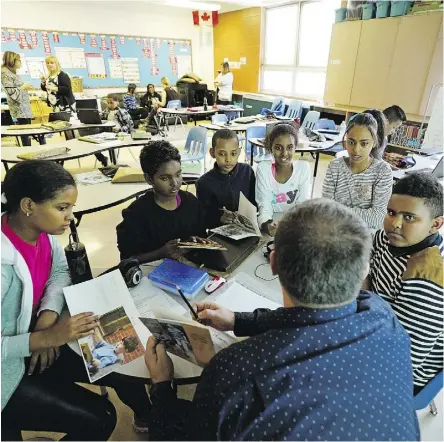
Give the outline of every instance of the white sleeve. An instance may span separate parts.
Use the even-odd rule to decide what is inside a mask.
[[[273,209],[272,205],[273,195],[270,182],[269,175],[269,171],[266,169],[271,167],[271,164],[267,162],[262,162],[259,166],[257,170],[256,183],[256,199],[259,213],[258,218],[258,223],[260,228],[263,223],[269,220],[273,219]]]
[[[302,167],[300,167],[300,180],[299,178],[300,185],[297,199],[296,203],[300,203],[307,200],[311,198],[311,192],[312,188],[311,183],[311,169],[309,164],[305,161],[300,161]]]

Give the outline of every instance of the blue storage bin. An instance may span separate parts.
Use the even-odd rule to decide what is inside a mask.
[[[363,20],[367,20],[375,18],[376,9],[376,5],[373,3],[369,3],[362,6],[362,18]]]
[[[411,1],[392,1],[391,4],[391,10],[390,15],[391,17],[400,16],[406,15],[409,10],[411,5]]]
[[[390,5],[391,7],[390,1],[378,1],[376,4],[377,9],[376,10],[376,18],[385,18],[389,16],[390,12]]]
[[[341,22],[345,21],[347,10],[347,8],[340,8],[335,10],[335,22]]]

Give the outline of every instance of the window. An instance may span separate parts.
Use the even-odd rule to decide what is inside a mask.
[[[269,8],[265,9],[265,28],[263,46],[263,63],[261,73],[261,92],[317,99],[322,99],[324,91],[332,27],[335,16],[335,9],[340,8],[340,0],[325,0],[303,1],[283,6]]]

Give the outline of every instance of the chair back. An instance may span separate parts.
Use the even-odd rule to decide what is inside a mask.
[[[308,128],[313,130],[320,117],[320,112],[316,111],[309,111],[306,115],[302,123],[301,128],[308,127]]]
[[[420,410],[427,407],[434,399],[443,387],[443,370],[437,373],[433,379],[426,384],[423,388],[413,399],[414,410]]]
[[[273,102],[270,111],[275,112],[279,112],[283,113],[285,105],[284,103],[285,99],[282,97],[277,97]]]
[[[187,137],[185,146],[185,150],[188,156],[188,161],[204,159],[206,155],[207,149],[207,135],[208,129],[201,127],[194,127],[190,129]]]
[[[337,129],[336,128],[335,123],[333,120],[327,119],[322,119],[318,120],[315,126],[316,129],[333,130]]]
[[[169,108],[180,108],[182,107],[181,102],[180,100],[172,100],[168,102],[166,107]]]
[[[264,138],[266,134],[266,126],[261,126],[257,125],[259,126],[251,126],[247,128],[246,133],[246,152],[248,155],[251,151],[252,145],[248,141],[249,138]],[[254,154],[258,154],[257,153],[255,148]]]
[[[294,120],[300,117],[301,112],[302,108],[302,101],[298,100],[292,100],[289,105],[285,114],[285,116]]]
[[[211,117],[211,120],[213,124],[223,124],[227,122],[228,121],[228,117],[224,114],[223,113],[221,114],[216,114]]]

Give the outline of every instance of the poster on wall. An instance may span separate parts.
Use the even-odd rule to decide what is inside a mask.
[[[124,83],[136,83],[136,84],[140,83],[140,74],[139,69],[138,58],[123,58],[121,59]]]
[[[120,59],[110,59],[108,60],[110,73],[110,78],[123,78],[123,76],[122,63]]]
[[[68,68],[81,69],[86,68],[86,64],[85,55],[83,48],[61,47],[55,47],[55,52],[60,64],[63,69],[70,69]]]
[[[88,72],[88,78],[107,78],[105,62],[103,55],[99,53],[85,53],[86,61]]]
[[[26,58],[24,53],[18,53],[19,57],[20,55],[21,63],[21,67],[17,72],[18,75],[28,75],[29,73],[28,67],[27,65]]]
[[[30,77],[33,79],[40,79],[41,77],[45,77],[49,74],[48,73],[44,57],[26,57],[26,62]]]
[[[177,55],[177,67],[178,77],[181,78],[185,73],[192,72],[192,66],[191,55]]]

